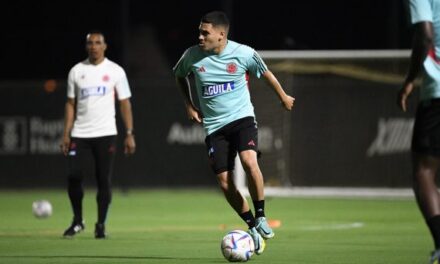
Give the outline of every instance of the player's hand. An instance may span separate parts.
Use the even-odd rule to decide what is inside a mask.
[[[414,88],[414,86],[413,82],[405,82],[403,86],[398,93],[397,98],[397,104],[400,109],[404,112],[408,111],[407,110],[407,99],[408,97],[411,93]]]
[[[283,97],[282,102],[283,105],[286,110],[291,111],[293,108],[295,100],[296,99],[288,95],[287,95]]]
[[[201,112],[193,106],[192,105],[188,105],[187,108],[187,115],[189,119],[190,120],[198,123],[202,123],[202,117],[203,119]]]
[[[67,156],[68,153],[71,140],[69,136],[64,136],[62,142],[60,143],[60,147],[62,152],[64,156]]]
[[[124,154],[129,155],[134,154],[136,149],[136,145],[135,141],[134,136],[133,134],[127,134],[124,141]]]

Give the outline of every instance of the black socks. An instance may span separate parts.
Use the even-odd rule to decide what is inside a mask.
[[[263,200],[259,200],[261,201],[253,201],[253,204],[256,212],[255,214],[255,218],[264,217],[265,217],[264,209],[265,201]]]
[[[251,210],[248,211],[240,214],[239,214],[242,219],[246,222],[249,228],[255,227],[255,219],[253,215]]]

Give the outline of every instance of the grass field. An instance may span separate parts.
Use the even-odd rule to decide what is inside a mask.
[[[64,190],[30,191],[0,191],[0,263],[213,263],[226,263],[219,250],[221,237],[230,229],[245,229],[244,225],[228,206],[219,192],[215,190],[154,190],[144,189],[125,193],[115,190],[107,224],[109,240],[94,240],[93,232],[96,215],[95,190],[87,190],[84,202],[86,230],[73,239],[61,239],[61,233],[70,224],[71,214],[67,195]],[[428,232],[413,199],[401,200],[314,198],[274,198],[267,198],[266,209],[269,218],[281,220],[282,225],[276,229],[276,237],[267,242],[266,250],[261,256],[252,256],[251,263],[301,263],[305,264],[324,263],[328,264],[417,263],[426,263],[432,243]],[[48,219],[37,219],[32,216],[31,208],[32,200],[43,199],[51,200],[55,213]]]

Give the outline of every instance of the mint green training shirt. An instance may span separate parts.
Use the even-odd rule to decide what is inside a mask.
[[[214,132],[224,126],[238,119],[245,117],[255,117],[254,110],[250,97],[248,83],[248,74],[251,73],[259,78],[264,73],[268,70],[266,65],[256,51],[249,47],[230,40],[228,40],[227,44],[223,51],[218,55],[204,51],[197,46],[193,46],[186,50],[173,69],[174,73],[177,77],[186,77],[192,72],[195,77],[196,88],[201,110],[203,115],[203,123],[205,130],[208,135]]]

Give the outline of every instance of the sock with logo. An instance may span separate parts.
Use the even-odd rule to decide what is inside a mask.
[[[251,210],[248,211],[240,214],[239,214],[242,219],[246,222],[249,228],[255,227],[255,219],[253,215]]]
[[[255,214],[255,218],[264,217],[265,217],[264,206],[265,206],[265,202],[264,200],[261,200],[257,201],[253,201],[254,208],[256,213]]]

